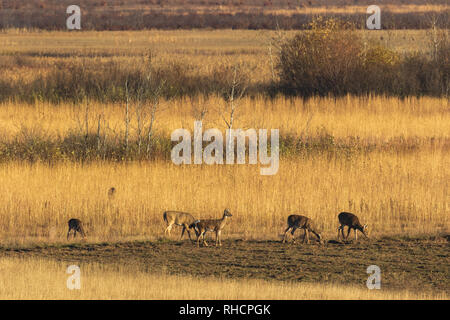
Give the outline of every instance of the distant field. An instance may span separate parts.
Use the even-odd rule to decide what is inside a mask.
[[[138,30],[155,28],[162,29],[222,28],[245,29],[303,29],[313,16],[318,15],[341,17],[363,26],[367,16],[366,9],[374,1],[326,0],[250,0],[190,0],[186,1],[176,0],[127,1],[119,0],[81,0],[76,3],[82,9],[84,29],[107,30]],[[0,28],[26,28],[65,29],[65,9],[73,3],[67,0],[58,1],[24,0],[4,1],[0,9]],[[433,16],[439,17],[439,26],[447,26],[450,10],[446,0],[424,1],[426,0],[410,1],[386,0],[375,2],[380,6],[383,13],[382,25],[384,29],[418,29],[429,28]]]
[[[1,100],[16,97],[29,100],[33,98],[20,88],[40,79],[56,71],[82,66],[86,72],[96,72],[96,77],[100,79],[109,76],[108,63],[114,63],[124,70],[128,70],[143,64],[142,55],[152,53],[154,65],[163,68],[168,68],[175,78],[178,71],[186,80],[183,88],[192,87],[196,89],[204,83],[206,88],[211,83],[217,83],[217,88],[205,89],[219,94],[228,86],[226,77],[230,74],[230,68],[238,64],[242,67],[242,73],[246,75],[250,84],[249,91],[262,93],[274,78],[273,70],[277,62],[277,50],[273,42],[292,37],[295,32],[289,31],[279,33],[271,31],[225,30],[208,31],[204,30],[186,31],[182,30],[172,31],[138,31],[104,32],[91,31],[75,32],[42,32],[11,29],[0,33],[0,69],[6,88],[0,91]],[[431,47],[431,32],[427,30],[382,30],[374,32],[367,31],[359,31],[367,41],[381,44],[402,54],[417,52],[428,54]]]

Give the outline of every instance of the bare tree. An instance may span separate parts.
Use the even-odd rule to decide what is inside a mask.
[[[160,106],[160,100],[164,86],[165,86],[165,82],[163,79],[151,93],[150,108],[150,122],[148,127],[147,138],[147,156],[150,157],[151,149],[152,145],[153,129],[154,123],[156,119],[156,114]]]
[[[222,120],[224,121],[228,129],[232,129],[236,114],[236,112],[239,106],[239,102],[245,93],[248,86],[247,79],[244,74],[238,73],[238,67],[236,64],[233,69],[233,75],[230,92],[226,93],[227,111],[221,113]]]
[[[125,83],[126,105],[125,103],[125,145],[126,151],[128,154],[129,142],[129,100],[128,81],[128,79]]]

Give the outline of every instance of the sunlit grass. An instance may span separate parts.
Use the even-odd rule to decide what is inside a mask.
[[[84,165],[68,162],[49,166],[37,163],[33,165],[17,162],[6,163],[0,166],[0,193],[3,199],[0,203],[0,236],[3,243],[38,241],[53,242],[65,241],[68,220],[76,216],[85,222],[89,241],[116,240],[131,238],[156,239],[163,237],[164,225],[162,214],[165,210],[180,210],[189,212],[200,218],[220,216],[225,208],[229,208],[234,215],[222,236],[243,239],[279,239],[285,227],[287,215],[294,213],[303,214],[314,219],[327,238],[335,238],[338,224],[337,215],[340,211],[350,211],[357,214],[362,222],[370,225],[372,236],[438,234],[448,231],[448,196],[450,173],[447,165],[450,154],[441,152],[418,152],[411,154],[384,154],[377,152],[366,156],[362,155],[351,158],[330,157],[326,154],[296,159],[281,159],[278,174],[271,176],[261,176],[257,165],[193,165],[179,166],[165,162],[118,164],[99,162]],[[117,197],[111,202],[107,196],[107,190],[113,186],[117,189]]]
[[[65,272],[70,263],[59,262],[37,258],[20,259],[16,258],[0,258],[0,299],[150,299],[164,299],[215,300],[213,299],[233,300],[248,299],[252,300],[271,299],[299,300],[306,299],[444,299],[449,299],[445,292],[440,293],[403,291],[369,290],[364,287],[363,280],[361,286],[346,286],[334,284],[283,282],[279,282],[245,279],[247,280],[222,279],[209,277],[204,279],[183,275],[156,274],[145,272],[129,265],[103,265],[92,263],[80,263],[81,286],[79,290],[68,290],[67,281],[70,275]]]

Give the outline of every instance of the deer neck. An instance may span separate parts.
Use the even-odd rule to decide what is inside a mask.
[[[227,218],[228,217],[224,214],[222,218],[221,220],[220,218],[221,223],[220,224],[221,226],[225,225]]]

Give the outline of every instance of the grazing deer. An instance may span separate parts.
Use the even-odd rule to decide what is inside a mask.
[[[367,231],[368,226],[367,224],[363,225],[359,222],[359,220],[357,216],[351,213],[346,212],[342,212],[338,215],[339,223],[340,221],[340,225],[338,228],[338,240],[339,242],[340,238],[341,233],[344,239],[347,239],[350,233],[351,229],[354,229],[355,235],[355,241],[357,241],[357,233],[358,229],[368,240],[368,229]],[[344,235],[344,227],[348,225],[348,230],[346,238]]]
[[[163,218],[166,223],[167,223],[167,227],[165,230],[165,234],[168,233],[170,237],[170,232],[174,224],[183,227],[180,238],[181,241],[182,239],[185,231],[187,231],[190,240],[192,240],[191,235],[189,230],[190,226],[190,225],[194,223],[195,219],[191,214],[183,212],[175,211],[167,211],[163,213]],[[194,229],[196,233],[197,233],[197,229]]]
[[[111,187],[108,191],[108,198],[111,200],[113,200],[115,196],[116,190],[114,187]]]
[[[205,236],[206,232],[210,231],[215,232],[216,236],[215,246],[221,246],[220,234],[226,223],[227,218],[233,216],[228,209],[225,209],[223,215],[222,219],[213,219],[197,220],[189,226],[191,228],[195,228],[197,235],[197,245],[199,248],[199,241],[201,236],[205,246],[209,246],[205,240]]]
[[[67,235],[67,240],[69,240],[71,230],[73,230],[73,238],[75,238],[77,232],[81,233],[82,237],[85,238],[85,234],[82,222],[78,219],[70,219],[68,222],[68,227],[69,227]]]
[[[300,215],[290,215],[287,220],[288,227],[285,231],[284,239],[283,239],[282,243],[285,243],[287,234],[291,228],[292,229],[291,233],[293,238],[293,242],[295,243],[294,232],[295,234],[296,229],[304,229],[303,244],[306,238],[307,243],[309,243],[309,232],[312,232],[318,239],[321,244],[322,242],[322,237],[316,230],[315,224],[310,218]]]

